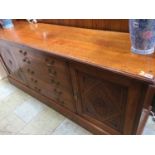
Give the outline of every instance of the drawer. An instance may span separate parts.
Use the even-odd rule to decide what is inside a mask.
[[[68,68],[64,64],[63,70],[59,68],[54,66],[55,67],[49,67],[45,65],[47,64],[41,63],[43,62],[38,59],[39,58],[29,57],[29,58],[30,64],[26,64],[22,66],[25,66],[22,68],[26,75],[29,76],[34,76],[34,77],[43,81],[50,84],[55,84],[59,85],[62,84],[60,85],[66,88],[66,89],[70,89],[71,86],[70,85],[69,80],[70,82],[69,78],[68,74],[69,74]]]
[[[18,53],[22,56],[24,56],[24,57],[23,61],[27,63],[28,64],[30,64],[32,60],[37,59],[40,63],[45,65],[46,66],[51,67],[55,67],[57,68],[66,71],[64,70],[65,68],[65,62],[62,61],[53,56],[50,55],[44,52],[37,50],[36,50],[29,48],[24,49],[26,48],[19,50],[18,49]]]
[[[28,86],[32,89],[41,94],[53,100],[57,103],[62,105],[63,106],[72,110],[72,112],[74,108],[73,104],[74,104],[73,92],[68,90],[63,87],[56,86],[54,85],[50,85],[47,83],[43,81],[36,79],[32,76],[29,76],[28,81]]]

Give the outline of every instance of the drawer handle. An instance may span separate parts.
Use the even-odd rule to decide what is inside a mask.
[[[59,87],[60,83],[58,80],[57,82],[53,79],[51,79],[51,83],[54,84],[54,82],[57,87],[58,85]]]
[[[41,92],[41,89],[40,89],[36,87],[35,86],[35,90],[39,92]]]
[[[54,72],[49,74],[49,76],[53,77],[56,76],[56,71]]]
[[[31,78],[31,81],[35,83],[38,83],[38,80],[33,80],[35,79]]]
[[[25,57],[27,54],[26,50],[23,54],[24,54]]]
[[[55,62],[55,60],[51,60],[50,64],[52,64],[52,66]]]
[[[9,62],[12,66],[12,61],[10,60],[9,61]]]
[[[27,58],[25,58],[24,57],[23,62],[26,62]]]
[[[58,89],[54,89],[54,91],[57,95],[61,95],[62,93],[63,92],[56,90]]]
[[[20,53],[23,53],[24,57],[25,55],[26,57],[27,53],[25,50],[24,54],[22,50],[19,50]]]
[[[34,83],[38,83],[38,80],[35,80]]]
[[[54,70],[50,70],[50,72],[48,73],[56,75],[56,71]]]
[[[33,75],[35,72],[30,70],[31,69],[27,69],[27,72]]]
[[[55,63],[55,60],[50,60],[50,58],[45,58],[45,61],[48,62],[50,61],[51,64]]]
[[[53,73],[54,71],[54,69],[49,68],[48,71],[49,73]]]
[[[51,66],[55,64],[55,61],[53,60],[50,61],[52,62],[48,62],[47,65],[47,66]]]
[[[63,105],[66,103],[63,101],[59,102]]]
[[[18,51],[21,53],[23,53],[23,51],[21,50]]]
[[[28,62],[26,63],[31,64],[30,60],[28,58],[24,58],[23,61],[24,62]]]
[[[28,60],[27,63],[30,64],[32,63]]]

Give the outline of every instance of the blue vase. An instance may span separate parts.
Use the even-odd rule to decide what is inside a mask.
[[[4,29],[8,29],[14,27],[14,26],[11,19],[1,19],[0,22],[2,25],[2,26]]]
[[[130,19],[129,21],[129,25],[130,35],[132,47],[131,46],[131,51],[138,54],[152,54],[154,52],[155,40],[155,20],[151,19]]]

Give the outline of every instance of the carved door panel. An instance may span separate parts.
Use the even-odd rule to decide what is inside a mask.
[[[13,52],[15,52],[13,47],[7,46],[3,47],[5,46],[0,46],[0,50],[1,56],[8,71],[9,75],[10,76],[15,79],[23,83],[23,81],[26,85],[26,80],[20,65],[19,65],[18,61],[19,61],[15,55],[15,53]]]
[[[81,65],[76,65],[71,69],[74,88],[74,92],[77,99],[77,104],[78,114],[85,118],[89,121],[92,122],[106,131],[113,134],[134,134],[133,127],[133,122],[135,121],[135,127],[136,125],[136,121],[133,117],[137,115],[136,110],[137,106],[140,101],[140,93],[141,85],[125,77],[114,74],[106,71],[91,67],[85,67]]]

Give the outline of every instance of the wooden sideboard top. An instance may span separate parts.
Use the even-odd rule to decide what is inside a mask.
[[[22,44],[51,53],[64,57],[65,57],[96,66],[102,68],[107,69],[120,74],[124,74],[147,82],[154,83],[155,69],[155,54],[145,56],[141,55],[133,54],[130,50],[130,41],[129,34],[127,33],[112,32],[106,31],[85,29],[79,28],[46,24],[39,23],[35,25],[27,23],[28,22],[19,21],[15,23],[15,28],[6,30],[0,29],[0,39]],[[153,78],[142,76],[146,74],[152,75]],[[141,76],[140,73],[145,73]]]

